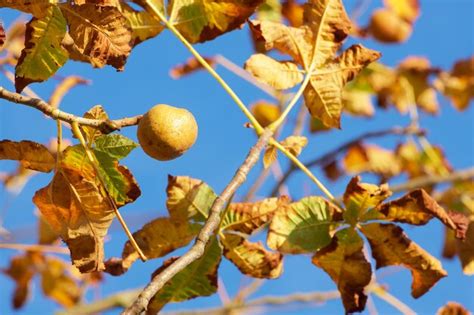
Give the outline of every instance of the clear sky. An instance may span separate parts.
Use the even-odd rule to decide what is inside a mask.
[[[222,190],[256,139],[251,130],[243,128],[246,119],[228,96],[205,71],[180,80],[172,80],[167,73],[171,67],[186,60],[190,55],[172,35],[166,31],[157,38],[141,45],[133,51],[124,72],[118,73],[112,68],[96,70],[85,64],[70,62],[59,71],[59,75],[78,74],[93,81],[91,86],[76,88],[64,99],[62,109],[80,115],[95,104],[102,104],[114,119],[143,113],[159,102],[187,108],[195,115],[199,126],[199,137],[194,147],[181,158],[165,163],[150,159],[138,148],[123,162],[131,169],[141,186],[143,196],[122,210],[133,231],[137,229],[150,219],[166,215],[165,202],[165,190],[168,174],[187,175],[204,180],[218,192]],[[382,45],[371,40],[362,41],[365,46],[383,51],[382,63],[394,65],[411,55],[427,56],[434,65],[448,70],[456,60],[470,56],[474,53],[474,4],[472,0],[423,0],[422,14],[409,41],[402,45]],[[380,282],[388,284],[390,292],[421,314],[432,314],[447,301],[459,301],[474,312],[474,279],[462,275],[459,262],[442,260],[449,274],[422,298],[415,300],[410,295],[410,273],[403,269],[386,268],[376,272]],[[473,166],[474,147],[473,136],[473,107],[462,113],[455,111],[446,99],[440,96],[441,115],[433,117],[422,114],[421,125],[429,130],[428,138],[431,142],[442,146],[451,164],[457,169]],[[34,192],[48,183],[50,176],[41,174],[32,179],[18,197],[0,190],[0,216],[5,226],[14,232],[15,242],[32,243],[36,240],[34,207],[31,201]],[[255,296],[301,292],[334,290],[335,286],[326,274],[312,265],[309,256],[287,256],[285,260],[285,271],[280,279],[266,282]],[[0,101],[0,139],[29,140],[45,143],[55,136],[55,123],[33,109]],[[342,130],[310,137],[310,143],[300,158],[306,161],[336,147],[343,141],[369,130],[377,130],[393,125],[407,125],[408,119],[394,110],[377,110],[375,118],[371,120],[343,116]],[[195,46],[204,55],[221,54],[241,66],[253,51],[246,27],[204,45]],[[150,273],[161,265],[161,259],[145,263],[137,262],[126,275],[116,278],[107,276],[102,287],[102,296],[128,288],[138,288],[149,281]],[[405,228],[409,236],[436,257],[440,257],[443,227],[434,221],[425,227]],[[223,69],[217,69],[247,104],[266,97],[257,89]],[[35,280],[34,293],[29,302],[16,314],[48,314],[59,309],[58,305],[41,297],[39,283]],[[341,301],[334,301],[320,307],[297,309],[278,308],[278,314],[342,314]],[[237,269],[225,260],[220,266],[220,274],[230,295],[235,294],[243,280]],[[303,175],[293,176],[289,184],[293,200],[308,194],[319,194],[318,190]],[[119,256],[126,237],[118,224],[114,224],[106,248],[106,257]],[[0,275],[0,314],[11,314],[10,299],[14,282]],[[184,303],[168,305],[165,310],[219,306],[220,300],[216,295],[208,298],[200,298]],[[41,96],[47,98],[57,82],[53,80],[44,84],[36,84],[31,87]],[[375,305],[381,314],[398,313],[395,309],[375,297]],[[261,164],[250,174],[248,182],[238,192],[236,198],[243,195],[258,174]],[[0,9],[0,17],[7,26],[16,15],[10,10]],[[14,251],[0,250],[0,268],[6,266]],[[336,194],[342,194],[347,178],[336,184],[328,182],[329,188]],[[390,137],[376,143],[391,148],[398,140]],[[12,170],[14,162],[0,161],[0,171]],[[136,140],[136,128],[128,128],[122,133]],[[1,76],[0,85],[13,90],[12,84]],[[262,196],[268,193],[272,186],[271,182],[259,192]],[[379,0],[371,2],[371,8],[382,5]],[[355,1],[346,0],[349,12]],[[288,164],[285,158],[280,158],[284,168]],[[372,177],[364,176],[365,181],[371,181]]]

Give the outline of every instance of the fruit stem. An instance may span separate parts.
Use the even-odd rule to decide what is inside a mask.
[[[105,181],[102,177],[98,167],[98,163],[93,152],[89,148],[84,138],[77,122],[73,122],[71,125],[74,136],[78,138],[85,151],[87,156],[91,163],[97,176],[103,187],[108,199],[110,204],[114,211],[118,220],[122,226],[130,242],[139,255],[140,259],[144,262],[148,259],[146,257],[143,253],[140,248],[129,229],[125,221],[121,215],[113,199],[110,195],[105,185]]]
[[[234,101],[249,120],[256,132],[259,136],[263,133],[264,129],[253,115],[247,108],[242,101],[219,74],[213,68],[188,41],[166,18],[154,2],[146,2],[147,7],[151,10],[154,15],[159,18],[172,33],[176,36],[198,61],[218,82]]]

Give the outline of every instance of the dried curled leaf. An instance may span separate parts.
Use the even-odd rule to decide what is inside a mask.
[[[144,255],[149,259],[159,258],[164,256],[178,248],[185,246],[196,236],[200,229],[201,225],[197,224],[189,224],[186,222],[177,222],[167,218],[159,218],[145,224],[140,230],[132,234],[133,236]],[[129,268],[133,262],[139,258],[138,254],[129,241],[127,241],[122,252],[122,265],[125,270]]]
[[[460,304],[455,302],[448,302],[447,304],[443,306],[437,311],[436,315],[471,315],[471,312],[470,312],[464,307]]]
[[[367,296],[364,292],[364,288],[370,283],[372,274],[371,267],[364,254],[363,249],[364,244],[362,239],[355,230],[349,229],[345,229],[338,232],[334,235],[330,244],[317,252],[312,259],[313,264],[321,268],[328,273],[337,286],[340,292],[346,313],[359,312],[363,311],[367,300]]]
[[[207,184],[200,180],[184,176],[175,176],[168,175],[168,185],[166,190],[167,194],[167,198],[166,205],[172,219],[179,221],[185,221],[190,218],[196,221],[204,221],[213,203],[217,196],[212,189]]]
[[[260,81],[267,84],[276,89],[281,90],[292,88],[303,81],[303,75],[295,63],[287,61],[280,62],[275,60],[274,59],[263,54],[254,54],[245,62],[245,69]]]
[[[104,108],[100,105],[96,105],[89,110],[84,114],[84,118],[94,119],[101,120],[106,120],[110,119]],[[104,134],[99,130],[99,129],[88,126],[83,126],[79,127],[81,128],[83,135],[87,143],[91,144],[100,136]]]
[[[46,147],[38,143],[26,140],[18,142],[7,140],[2,140],[0,143],[0,160],[15,160],[20,162],[23,167],[29,169],[47,173],[54,169],[55,165],[55,158]]]
[[[88,159],[82,146],[73,146],[66,149],[63,153],[59,168],[49,185],[36,192],[33,201],[39,209],[45,219],[51,227],[66,243],[70,250],[73,263],[81,272],[91,272],[103,269],[103,240],[115,215],[111,201],[106,194],[105,189],[118,208],[134,200],[140,195],[140,191],[132,175],[129,171],[107,155],[95,153],[100,164],[99,169],[100,175],[105,182],[105,188],[102,184],[91,163]]]
[[[185,1],[183,0],[171,0],[168,6],[169,20],[183,35],[186,39],[192,43],[204,42],[215,38],[225,33],[233,30],[239,27],[254,13],[256,9],[263,1],[261,0],[228,0],[220,1],[198,0]]]
[[[284,253],[293,254],[311,253],[329,244],[331,240],[330,233],[330,228],[338,216],[338,209],[332,204],[320,197],[306,197],[297,202],[292,203],[287,205],[283,205],[282,209],[276,213],[271,222],[267,238],[267,243],[270,248]]]
[[[161,310],[168,302],[179,302],[195,298],[201,296],[208,296],[214,294],[217,290],[217,274],[222,254],[222,249],[216,237],[214,238],[208,244],[202,257],[188,265],[187,267],[178,273],[169,281],[163,287],[151,300],[147,308],[147,313],[151,314],[155,314]],[[170,258],[159,268],[153,273],[152,277],[154,277],[164,270],[178,258]]]
[[[253,243],[238,235],[226,233],[220,238],[221,242],[224,247],[224,256],[228,259],[244,274],[256,278],[261,278],[272,279],[277,278],[281,275],[283,268],[283,257],[281,253],[275,252],[271,252],[265,249],[261,243]]]
[[[25,47],[22,52],[15,69],[15,87],[17,92],[21,92],[28,84],[35,82],[42,82],[50,78],[61,67],[65,64],[68,59],[68,52],[60,45],[66,33],[66,21],[62,14],[60,9],[54,6],[47,9],[44,17],[40,19],[34,18],[26,25],[25,42]]]
[[[247,234],[249,235],[259,228],[270,222],[277,211],[281,210],[283,206],[289,203],[289,197],[285,196],[277,198],[270,198],[252,203],[231,203],[225,211],[225,215],[221,223],[221,231],[229,230]]]
[[[441,263],[434,257],[408,238],[401,228],[393,224],[388,224],[370,223],[361,227],[361,232],[368,238],[372,251],[372,255],[376,261],[376,268],[378,269],[386,266],[399,265],[406,267],[412,272],[412,297],[417,298],[428,292],[441,278],[447,276],[447,272],[443,269]]]
[[[132,31],[128,25],[126,17],[116,8],[111,6],[100,6],[88,3],[81,5],[75,5],[65,4],[61,5],[62,12],[66,17],[69,28],[69,34],[74,42],[74,46],[78,53],[83,56],[95,67],[102,67],[109,64],[118,70],[123,70],[124,66],[132,48]],[[73,53],[70,58],[77,57]],[[75,60],[83,61],[80,57]]]

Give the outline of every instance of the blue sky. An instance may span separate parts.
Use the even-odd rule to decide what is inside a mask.
[[[167,73],[171,67],[189,58],[189,53],[170,33],[165,32],[157,38],[140,45],[133,52],[123,73],[118,73],[112,68],[96,70],[85,64],[70,62],[59,71],[59,75],[78,74],[93,81],[91,86],[75,88],[64,100],[62,109],[80,115],[95,104],[102,104],[113,119],[143,113],[158,102],[188,108],[195,116],[199,126],[199,137],[193,148],[181,158],[165,163],[150,159],[139,148],[123,161],[131,169],[141,186],[142,195],[135,203],[123,208],[123,213],[133,231],[152,218],[166,215],[165,202],[165,190],[168,174],[187,175],[204,180],[218,192],[222,190],[256,139],[251,130],[243,128],[245,118],[232,101],[211,76],[204,72],[179,80],[172,80]],[[371,40],[363,41],[364,46],[383,52],[382,62],[388,65],[395,65],[409,55],[427,56],[434,66],[449,69],[456,60],[470,56],[474,53],[474,3],[470,0],[421,0],[422,14],[409,41],[401,45],[382,45]],[[447,301],[458,301],[474,311],[474,279],[462,275],[458,261],[442,261],[449,274],[422,298],[415,300],[410,296],[410,274],[407,270],[383,269],[377,272],[381,282],[389,285],[390,292],[421,314],[432,314]],[[428,137],[431,142],[442,146],[448,159],[455,168],[465,168],[473,165],[474,148],[473,135],[473,107],[461,113],[454,110],[449,101],[440,96],[441,114],[434,117],[421,114],[421,125],[429,130]],[[0,214],[6,227],[13,230],[16,242],[31,243],[36,240],[34,208],[31,199],[34,192],[48,183],[51,175],[38,175],[31,180],[18,197],[0,190]],[[290,256],[285,258],[285,271],[280,279],[266,282],[255,296],[271,294],[280,295],[296,292],[335,290],[335,286],[326,274],[312,265],[309,256]],[[307,161],[336,147],[342,142],[370,130],[376,130],[395,125],[406,125],[409,119],[393,110],[377,110],[375,118],[371,120],[343,116],[342,130],[320,135],[310,136],[310,143],[301,156],[302,161]],[[55,123],[33,109],[0,101],[0,139],[29,140],[45,143],[55,136]],[[204,55],[221,54],[241,66],[253,52],[247,27],[206,44],[195,46]],[[145,263],[137,262],[125,276],[117,278],[107,276],[101,291],[103,296],[128,288],[138,288],[148,282],[150,273],[162,264],[159,259]],[[443,227],[436,221],[425,226],[405,229],[409,236],[436,257],[440,257]],[[254,87],[224,69],[217,69],[246,104],[268,97]],[[42,297],[37,282],[30,302],[16,314],[48,314],[60,308],[56,304]],[[243,280],[236,268],[225,260],[219,272],[230,295],[235,294]],[[298,174],[289,181],[290,191],[294,199],[319,192],[304,175]],[[278,314],[339,314],[343,311],[340,301],[333,301],[321,307],[294,310],[281,308]],[[114,223],[106,249],[107,257],[119,255],[126,237],[118,225]],[[215,296],[167,306],[166,310],[217,306],[221,301]],[[11,314],[10,295],[14,283],[0,275],[0,285],[4,293],[0,299],[0,314]],[[58,81],[53,80],[43,84],[35,84],[31,87],[42,97],[47,98]],[[244,194],[258,174],[262,165],[258,165],[238,192],[236,198]],[[397,313],[395,309],[374,297],[376,308],[383,314]],[[342,193],[347,179],[335,184],[328,181],[327,185],[334,194]],[[1,9],[0,17],[7,26],[16,15],[10,10]],[[4,267],[15,251],[0,250],[0,267]],[[397,138],[389,137],[376,142],[382,146],[391,147],[397,143]],[[14,163],[1,160],[0,171],[12,170]],[[136,139],[136,127],[123,130],[124,135]],[[260,195],[266,195],[273,186],[271,182],[262,188]],[[12,84],[2,77],[0,85],[13,90]],[[371,9],[380,6],[382,1],[371,1]],[[356,1],[345,1],[348,12]],[[289,164],[284,158],[279,158],[284,168]]]

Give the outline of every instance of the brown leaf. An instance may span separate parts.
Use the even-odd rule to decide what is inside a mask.
[[[16,142],[8,140],[2,140],[0,143],[0,160],[16,160],[20,162],[22,166],[29,169],[47,173],[54,169],[55,165],[55,159],[54,157],[45,146],[35,142],[25,140],[25,141]]]
[[[152,259],[162,257],[178,248],[185,246],[196,236],[200,229],[201,225],[197,224],[188,224],[188,222],[180,222],[174,221],[169,218],[158,218],[146,224],[139,230],[132,235],[147,259]],[[123,248],[122,257],[123,261],[121,266],[126,270],[130,267],[133,262],[139,258],[138,254],[128,240]]]
[[[253,243],[238,235],[225,233],[221,238],[221,241],[224,247],[224,255],[244,274],[256,278],[274,279],[279,277],[283,270],[283,257],[281,253],[275,252],[271,252],[265,249],[261,243]]]
[[[49,7],[58,3],[58,0],[37,0],[33,1],[29,0],[0,0],[0,8],[6,7],[22,11],[31,14],[36,17],[39,18],[43,17],[47,11],[48,7]]]
[[[368,239],[372,250],[372,255],[377,262],[376,267],[378,269],[386,266],[401,265],[409,269],[412,274],[412,297],[417,298],[423,295],[442,278],[448,275],[442,267],[441,263],[434,257],[408,238],[401,228],[393,224],[370,223],[361,227],[361,230]]]
[[[266,169],[272,165],[277,159],[278,154],[278,150],[275,146],[271,146],[271,145],[266,148],[262,159],[264,168]]]
[[[132,33],[125,17],[117,8],[109,6],[104,7],[91,4],[76,5],[62,4],[61,8],[68,22],[69,28],[69,33],[79,53],[89,58],[92,65],[98,67],[102,67],[109,64],[118,70],[122,70],[131,51],[132,45]]]
[[[301,153],[303,149],[307,144],[308,143],[308,139],[306,137],[302,136],[290,136],[280,142],[281,145],[286,148],[289,152],[295,156],[299,156]]]
[[[289,203],[290,198],[286,196],[282,196],[277,198],[270,198],[252,203],[231,203],[226,210],[224,217],[222,220],[220,229],[223,231],[226,230],[236,231],[242,233],[249,234],[249,235],[259,228],[270,222],[277,211],[282,210],[283,206]]]
[[[406,223],[416,225],[424,225],[434,217],[438,218],[441,222],[451,229],[455,230],[460,237],[465,233],[467,226],[463,221],[464,216],[459,213],[459,217],[457,218],[458,224],[455,223],[451,215],[450,215],[427,193],[422,189],[418,189],[408,193],[402,197],[382,205],[379,209],[380,212],[384,214],[387,219],[396,222]]]
[[[455,302],[447,302],[447,304],[438,309],[436,315],[471,315],[472,313],[470,312],[464,307],[460,304]]]
[[[321,268],[328,273],[337,286],[340,292],[346,313],[359,312],[363,311],[367,300],[367,296],[364,292],[364,288],[370,283],[372,274],[371,266],[364,255],[363,248],[364,242],[354,229],[345,229],[336,233],[333,237],[331,243],[317,252],[312,259],[313,264]]]
[[[104,108],[100,105],[96,105],[86,112],[83,116],[85,118],[101,120],[107,120],[110,118],[109,117]],[[104,134],[98,129],[93,127],[87,126],[82,126],[80,127],[87,142],[87,143],[91,144],[100,136]]]
[[[466,240],[462,241],[458,240],[458,251],[460,260],[462,265],[463,271],[466,275],[474,275],[474,222],[471,222],[468,227],[465,239]]]
[[[3,24],[2,20],[1,22],[0,20],[0,50],[2,49],[4,44],[6,40],[6,36],[5,31]]]
[[[193,58],[189,58],[186,62],[175,66],[171,69],[169,73],[172,78],[175,79],[180,79],[181,77],[189,75],[205,68],[202,65],[196,58],[192,57]],[[215,62],[215,57],[203,57],[206,62],[212,67],[215,68],[216,60]]]
[[[282,14],[288,21],[291,27],[299,27],[303,25],[303,19],[304,9],[302,4],[298,3],[294,0],[287,0],[282,3]]]

